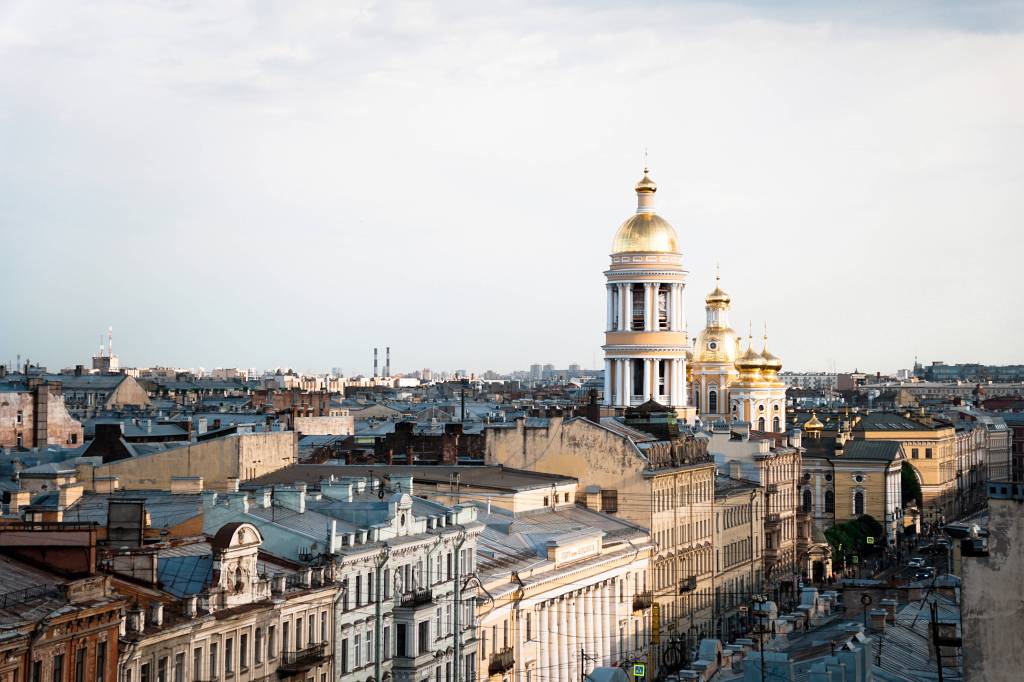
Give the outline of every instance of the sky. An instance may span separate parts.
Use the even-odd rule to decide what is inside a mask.
[[[713,288],[716,262],[733,301],[732,323],[741,332],[767,324],[771,347],[789,370],[892,371],[922,361],[1021,363],[1024,182],[1024,10],[1020,2],[741,3],[565,1],[467,2],[28,2],[0,0],[0,239],[6,255],[0,285],[7,293],[0,321],[0,363],[26,357],[55,369],[89,361],[101,333],[113,325],[116,352],[127,366],[342,368],[349,375],[370,372],[373,347],[391,346],[393,369],[517,370],[533,363],[600,365],[605,319],[604,277],[612,236],[634,208],[646,148],[660,212],[677,230],[688,274],[686,310],[691,337],[704,326],[703,296]]]

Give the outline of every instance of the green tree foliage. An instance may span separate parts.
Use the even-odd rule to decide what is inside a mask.
[[[912,500],[916,502],[918,509],[923,508],[923,501],[921,487],[913,467],[909,462],[903,461],[901,471],[901,488],[903,504],[905,505]]]
[[[841,524],[837,524],[825,531],[825,535],[832,549],[833,555],[845,564],[848,558],[853,555],[862,556],[880,551],[884,544],[884,531],[882,525],[870,515],[863,515],[859,518]],[[866,542],[868,537],[874,538],[874,544],[870,545]]]

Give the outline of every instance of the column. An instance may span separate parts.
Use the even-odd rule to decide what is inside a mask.
[[[566,619],[567,627],[565,641],[565,649],[566,653],[565,662],[563,665],[563,680],[573,680],[579,678],[577,662],[578,657],[577,646],[577,640],[578,632],[576,616],[576,608],[574,603],[568,595],[563,601],[563,605],[566,611]]]
[[[632,379],[631,375],[632,367],[632,359],[626,358],[621,360],[623,365],[622,404],[624,406],[628,406],[631,404],[632,394]]]
[[[618,583],[612,578],[608,587],[605,591],[607,595],[607,614],[608,657],[608,666],[618,661],[618,595],[616,592]]]
[[[660,285],[659,283],[653,283],[651,286],[651,304],[649,312],[650,326],[651,330],[655,331],[659,329],[658,321],[659,317],[658,304]]]
[[[543,673],[544,680],[559,680],[560,653],[558,611],[558,602],[555,600],[548,603],[547,608],[548,638],[548,650],[549,666]]]
[[[551,658],[552,652],[551,641],[552,626],[551,622],[549,605],[545,605],[542,609],[537,612],[537,629],[539,645],[540,663],[540,675],[547,681],[551,668]],[[521,652],[524,647],[520,647]]]
[[[613,361],[606,358],[604,362],[605,371],[604,376],[604,385],[603,404],[607,406],[613,405],[612,388]]]
[[[654,327],[650,323],[650,307],[651,292],[654,287],[655,286],[648,282],[643,282],[643,331],[648,332],[653,331]]]
[[[623,326],[623,330],[627,331],[632,329],[632,313],[633,303],[632,298],[633,296],[631,283],[626,283],[623,285],[625,290],[624,303]]]
[[[604,582],[596,588],[595,599],[596,605],[594,609],[595,623],[595,654],[597,658],[595,666],[605,666],[608,664],[606,658],[607,646],[607,642],[605,638],[606,624],[606,613],[609,607],[606,591]]]
[[[596,624],[598,611],[600,607],[596,602],[596,589],[592,587],[586,591],[586,635],[585,644],[588,654],[593,657],[597,657],[598,648],[597,641],[597,628]],[[594,661],[588,661],[585,667],[595,666],[600,664]]]
[[[686,323],[684,302],[685,284],[683,283],[676,284],[677,292],[678,307],[677,326],[678,331],[685,331]]]
[[[586,662],[580,660],[580,648],[586,648],[587,638],[586,601],[585,592],[581,591],[577,595],[575,603],[576,614],[577,634],[577,639],[575,649],[577,657],[577,665],[575,672],[578,678],[581,667],[586,671]]]
[[[680,302],[678,294],[678,285],[674,283],[670,284],[669,307],[669,329],[674,332],[679,330],[679,324],[678,326],[679,317],[678,310]]]
[[[669,406],[676,406],[678,403],[678,385],[677,368],[678,360],[673,359],[668,361],[668,368],[667,377],[669,384],[669,388],[668,392],[669,398]]]
[[[651,395],[651,359],[647,358],[642,359],[643,375],[643,398],[642,402],[649,400]]]
[[[606,331],[613,331],[614,329],[613,325],[614,315],[614,285],[609,283],[610,284],[606,284],[606,295],[607,299],[606,306],[607,315],[606,326]]]

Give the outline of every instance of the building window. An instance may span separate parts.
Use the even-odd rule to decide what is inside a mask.
[[[307,621],[308,628],[307,626],[308,634],[307,641],[310,646],[315,642],[315,636],[316,632],[315,623],[315,615],[309,614]]]
[[[327,617],[327,613],[322,611],[321,616],[321,641],[326,642],[328,638]]]
[[[804,489],[803,494],[803,511],[810,514],[812,506],[812,494],[810,489]]]
[[[140,682],[151,682],[151,671],[149,663],[143,663],[140,667]]]
[[[85,646],[82,646],[75,651],[75,682],[84,682],[85,676],[85,662],[87,650],[86,650]]]
[[[234,662],[233,639],[228,637],[225,641],[225,674],[228,675],[232,674],[234,669]]]
[[[362,605],[362,576],[357,575],[355,579],[355,607],[357,608]]]
[[[362,654],[361,645],[361,635],[355,634],[353,641],[353,654],[354,666],[357,670],[361,665],[361,658]]]
[[[175,654],[174,673],[174,682],[184,682],[185,652],[179,652]]]
[[[428,653],[430,649],[429,642],[429,621],[423,621],[418,624],[418,654]]]
[[[272,659],[276,657],[277,653],[276,648],[277,643],[276,640],[276,625],[272,625],[268,627],[267,646],[267,652],[268,658]]]
[[[758,430],[763,432],[765,429],[766,421],[764,417],[763,416],[758,418]]]
[[[404,657],[408,655],[407,628],[407,624],[397,623],[396,638],[396,644],[397,650],[396,655]]]
[[[202,648],[195,648],[193,652],[193,673],[192,677],[194,681],[203,679],[202,676]]]
[[[347,638],[343,638],[341,642],[341,671],[343,674],[349,672],[349,642]]]
[[[601,511],[608,513],[617,513],[617,490],[613,489],[601,489]]]
[[[860,516],[864,514],[864,493],[861,491],[856,491],[854,497],[854,516]]]
[[[256,628],[254,636],[254,653],[253,657],[256,664],[262,663],[263,657],[263,633],[261,628]]]
[[[211,643],[209,651],[209,678],[213,680],[217,679],[219,675],[218,660],[218,643]]]
[[[773,432],[777,433],[781,432],[780,421],[779,416],[778,418],[777,416],[773,418]]]
[[[106,640],[102,640],[97,643],[95,670],[95,678],[96,682],[104,682],[106,675],[107,648],[108,644]]]
[[[835,509],[834,498],[834,492],[831,490],[826,490],[825,495],[825,513],[834,513]]]
[[[543,499],[543,506],[545,507],[549,506],[549,498],[548,496],[544,496]]]
[[[932,448],[925,448],[925,458],[928,459],[932,459]]]
[[[919,449],[917,448],[912,448],[911,451],[911,455],[912,459],[918,459],[919,457]]]
[[[390,626],[386,626],[383,628],[382,645],[382,655],[384,660],[388,660],[391,658],[390,645],[391,640],[390,637]]]
[[[167,657],[160,657],[157,662],[157,682],[167,682],[167,665],[168,661]]]
[[[248,634],[241,634],[239,640],[239,668],[244,671],[248,666]]]
[[[369,629],[366,633],[365,640],[366,660],[368,664],[375,660],[374,656],[373,645],[373,631]]]
[[[708,393],[708,413],[717,413],[718,405],[718,399],[717,390],[711,389]]]
[[[294,625],[295,649],[297,651],[301,651],[303,647],[302,640],[302,621],[301,616],[295,618]]]

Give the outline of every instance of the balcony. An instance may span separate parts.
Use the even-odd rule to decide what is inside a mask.
[[[635,594],[633,598],[633,611],[637,612],[650,609],[653,603],[653,594],[649,591]]]
[[[500,675],[513,669],[515,662],[513,648],[506,648],[492,654],[489,659],[488,672],[489,675]]]
[[[775,483],[771,483],[766,486],[766,494],[771,495],[777,494],[779,491],[779,486]]]
[[[429,589],[418,589],[412,591],[406,592],[401,595],[400,604],[403,607],[415,607],[432,603],[432,591]]]
[[[322,642],[298,651],[288,651],[282,652],[281,661],[278,667],[278,677],[288,677],[305,672],[329,659],[326,647],[326,642]]]
[[[679,588],[679,593],[681,594],[694,591],[696,588],[696,576],[690,576],[681,582]]]
[[[765,515],[765,519],[764,523],[766,528],[777,528],[781,523],[781,515],[777,513],[770,513]]]

